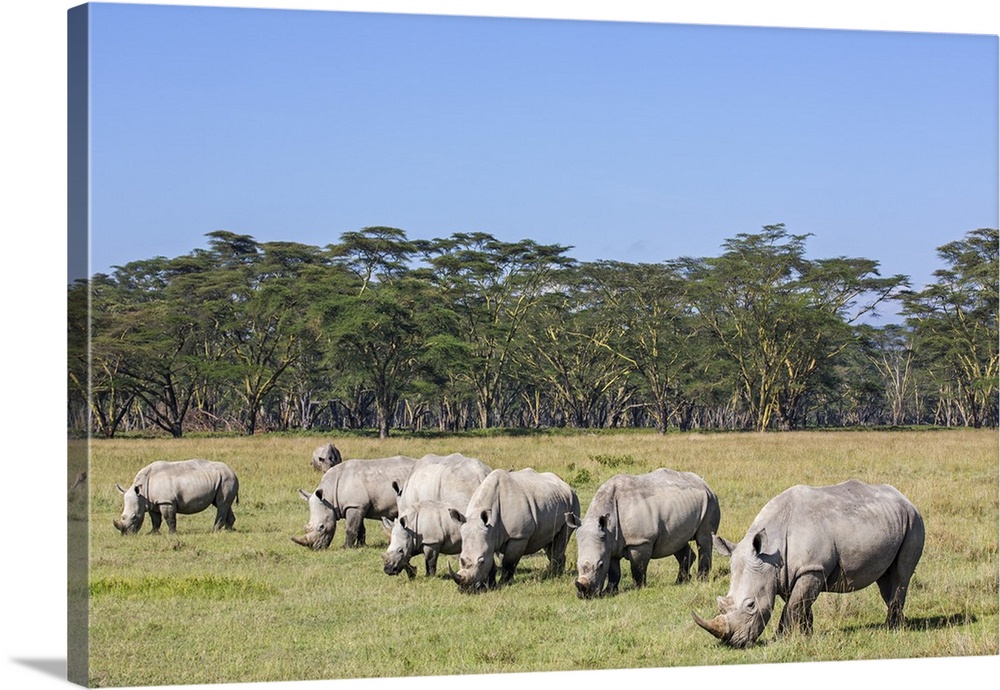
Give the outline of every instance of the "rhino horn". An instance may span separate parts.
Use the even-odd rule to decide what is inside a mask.
[[[448,569],[449,575],[454,582],[459,585],[463,585],[463,581],[460,578],[457,573],[455,573],[452,567],[451,561],[449,559],[448,564]]]
[[[723,640],[728,639],[731,635],[728,622],[724,616],[720,615],[708,621],[701,618],[692,611],[692,616],[697,624],[718,639]]]
[[[299,537],[293,536],[291,538],[293,542],[300,545],[308,548],[312,548],[314,543],[306,537]]]

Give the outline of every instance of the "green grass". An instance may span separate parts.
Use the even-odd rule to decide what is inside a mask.
[[[308,516],[297,489],[314,489],[320,478],[308,465],[318,437],[278,436],[94,441],[91,465],[90,620],[91,683],[96,686],[120,686],[607,669],[834,660],[996,655],[998,651],[998,439],[996,431],[957,430],[930,434],[911,431],[768,434],[542,434],[391,438],[345,437],[336,441],[346,458],[462,452],[497,468],[553,470],[575,486],[585,510],[598,486],[615,473],[641,473],[662,466],[700,473],[718,494],[722,510],[721,535],[737,541],[765,501],[794,483],[829,484],[851,478],[894,484],[923,511],[928,539],[907,603],[907,628],[896,632],[881,627],[886,612],[875,588],[847,595],[823,594],[816,603],[814,635],[775,640],[774,619],[756,646],[748,650],[726,649],[694,625],[689,613],[714,614],[716,596],[728,590],[728,560],[716,556],[710,581],[675,586],[676,561],[671,558],[651,563],[648,588],[590,602],[576,599],[573,581],[577,543],[570,541],[567,575],[548,579],[542,555],[523,559],[512,586],[477,596],[461,595],[446,575],[424,578],[421,559],[416,580],[383,575],[379,556],[387,541],[379,525],[369,521],[367,548],[344,551],[342,528],[329,551],[314,553],[292,543]],[[148,519],[140,535],[122,538],[110,523],[122,509],[115,483],[127,484],[138,469],[154,459],[220,459],[235,468],[242,484],[235,532],[212,533],[213,512],[179,516],[177,534],[150,535]]]

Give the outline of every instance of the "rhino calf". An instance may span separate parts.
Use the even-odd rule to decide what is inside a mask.
[[[695,474],[662,468],[642,475],[615,475],[598,488],[583,519],[573,514],[569,519],[571,526],[575,527],[578,551],[576,589],[580,598],[617,593],[621,574],[620,562],[623,557],[630,563],[632,578],[637,588],[645,585],[647,568],[651,559],[675,556],[679,565],[677,583],[690,581],[690,570],[696,556],[688,543],[694,541],[698,548],[698,578],[706,581],[711,567],[712,537],[719,527],[720,511],[718,499],[702,478]]]
[[[390,542],[383,556],[384,572],[389,575],[397,575],[404,570],[411,579],[415,577],[415,570],[409,561],[420,553],[424,555],[426,576],[434,577],[439,554],[455,555],[461,552],[461,527],[465,517],[452,506],[440,501],[427,500],[415,502],[401,512],[395,520],[383,519],[383,524],[390,535]]]
[[[291,537],[295,543],[316,550],[327,549],[334,539],[337,522],[343,519],[346,523],[345,548],[365,546],[366,534],[364,519],[395,518],[398,513],[395,493],[391,484],[405,482],[416,461],[412,458],[401,456],[379,459],[349,459],[326,471],[312,495],[299,489],[300,496],[309,504],[310,517],[303,537]]]
[[[342,461],[342,457],[340,452],[333,443],[328,443],[318,447],[313,451],[311,465],[314,469],[321,472],[325,472]]]
[[[123,494],[123,510],[120,520],[113,520],[114,525],[123,535],[137,533],[143,524],[145,514],[149,513],[154,533],[159,531],[162,521],[166,521],[170,533],[176,532],[176,514],[195,514],[212,506],[217,507],[213,530],[232,529],[236,519],[231,505],[238,502],[239,483],[235,472],[224,463],[197,459],[183,461],[156,461],[139,470],[129,490],[117,485],[117,489]]]
[[[573,529],[568,521],[568,514],[579,514],[580,504],[576,493],[567,483],[552,472],[538,473],[532,468],[517,471],[495,470],[488,475],[473,495],[463,516],[466,520],[461,528],[462,544],[459,561],[461,569],[456,573],[449,567],[450,574],[462,592],[477,592],[496,586],[496,554],[501,556],[501,585],[510,583],[513,579],[517,565],[522,557],[544,549],[549,561],[549,574],[561,575],[565,566],[565,552]]]
[[[830,487],[793,486],[775,497],[764,506],[738,545],[716,536],[714,543],[719,552],[730,557],[730,586],[727,596],[718,598],[720,614],[707,622],[691,612],[696,623],[723,642],[734,647],[749,647],[758,639],[771,616],[776,596],[786,601],[778,626],[779,636],[795,629],[808,634],[813,629],[812,604],[821,592],[851,593],[876,583],[888,610],[886,623],[891,629],[903,625],[903,610],[909,584],[924,547],[925,532],[921,515],[911,502],[892,486],[867,484],[852,480]]]

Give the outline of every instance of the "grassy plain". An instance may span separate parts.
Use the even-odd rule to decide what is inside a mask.
[[[747,651],[725,648],[695,626],[689,613],[715,614],[715,597],[728,589],[728,560],[715,556],[710,582],[675,585],[676,562],[673,558],[651,562],[648,588],[590,601],[577,600],[573,584],[577,542],[570,540],[567,574],[546,579],[543,555],[523,559],[512,586],[474,596],[460,594],[447,576],[444,556],[436,578],[424,578],[420,557],[416,580],[382,574],[380,556],[387,539],[375,522],[368,522],[368,547],[345,551],[341,528],[328,552],[311,552],[291,542],[308,517],[297,489],[312,490],[321,477],[308,466],[312,450],[325,438],[299,436],[94,440],[90,468],[90,681],[95,687],[665,667],[833,660],[998,655],[998,432],[953,429],[948,431],[814,432],[777,434],[676,434],[622,433],[374,439],[347,437],[333,439],[347,458],[461,452],[496,468],[554,470],[577,489],[584,511],[599,485],[615,473],[643,473],[661,466],[698,472],[718,494],[722,511],[720,534],[737,541],[766,501],[792,484],[830,484],[853,478],[895,485],[921,509],[927,528],[926,546],[911,587],[904,631],[884,630],[885,609],[875,587],[847,595],[823,594],[815,605],[815,634],[775,640],[777,613],[757,645]],[[242,481],[235,532],[211,533],[212,513],[178,517],[178,533],[150,536],[148,519],[139,536],[124,538],[110,524],[122,509],[115,483],[128,484],[138,469],[155,459],[216,459],[232,465]],[[622,585],[631,583],[625,567]]]

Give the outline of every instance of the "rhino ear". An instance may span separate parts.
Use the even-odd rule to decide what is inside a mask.
[[[752,542],[754,552],[759,558],[767,548],[767,537],[765,529],[762,529],[754,535]]]
[[[121,485],[116,483],[116,485],[115,485],[117,489],[120,493],[124,494],[127,492],[126,491]]]
[[[461,513],[461,512],[454,508],[449,508],[449,516],[454,520],[460,523],[465,523],[466,521],[465,515]]]
[[[490,511],[486,510],[481,511],[480,519],[484,525],[489,526]]]
[[[308,502],[310,498],[310,494],[299,488],[298,493],[302,499]]]
[[[728,557],[732,555],[732,553],[736,546],[735,544],[715,534],[712,535],[714,550],[720,555]]]
[[[566,512],[565,515],[566,519],[566,523],[573,529],[578,529],[582,524],[579,517],[572,512]]]
[[[394,522],[386,517],[382,517],[381,522],[385,531],[387,532],[391,532],[394,526]]]
[[[321,488],[317,488],[314,493],[316,497],[322,501],[324,496],[323,491]]]
[[[391,486],[393,490],[397,496],[401,496],[402,495],[402,491],[397,481],[394,480],[391,482]]]
[[[605,513],[607,514],[601,515],[598,519],[598,524],[602,531],[607,531],[608,527],[608,523],[610,518],[610,513]]]

